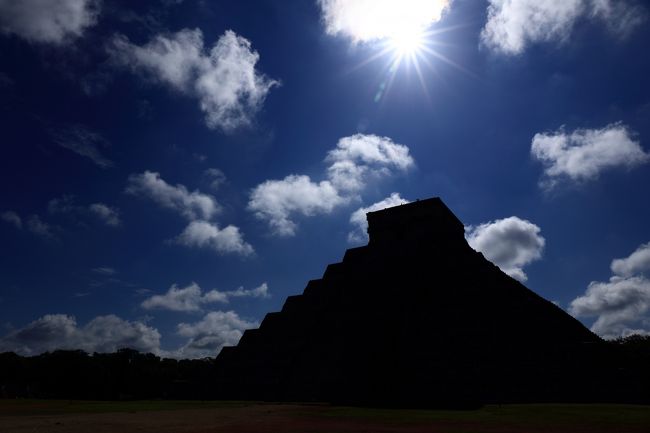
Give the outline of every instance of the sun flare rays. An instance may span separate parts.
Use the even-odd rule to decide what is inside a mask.
[[[427,76],[430,72],[437,74],[437,65],[442,62],[466,72],[469,72],[445,55],[440,35],[458,27],[440,27],[440,22],[449,6],[451,0],[319,0],[322,10],[327,33],[346,37],[351,40],[353,47],[360,48],[370,54],[350,70],[354,71],[371,63],[384,63],[374,96],[375,102],[380,102],[388,92],[400,69],[414,72],[425,93],[429,98],[429,92],[426,85],[428,81]]]
[[[354,69],[379,61],[384,61],[385,63],[381,70],[381,78],[373,100],[378,103],[384,98],[394,81],[400,69],[404,68],[408,71],[414,71],[425,95],[429,98],[430,94],[427,84],[427,74],[432,73],[438,75],[437,65],[441,62],[473,76],[474,74],[444,54],[440,47],[447,46],[436,38],[441,34],[453,30],[457,27],[445,27],[436,29],[410,29],[401,34],[376,42],[372,46],[374,53],[363,60]]]

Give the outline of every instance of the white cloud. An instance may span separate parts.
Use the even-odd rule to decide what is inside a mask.
[[[215,191],[219,189],[226,181],[226,177],[224,173],[220,169],[212,168],[204,170],[203,175],[208,182],[211,189]]]
[[[317,183],[312,182],[308,176],[290,175],[281,180],[269,180],[255,187],[251,194],[248,209],[254,212],[257,218],[268,221],[273,233],[280,236],[291,236],[295,234],[296,224],[290,218],[291,214],[296,213],[305,216],[311,216],[319,214],[329,213],[337,206],[345,202],[333,185],[328,180]]]
[[[609,30],[620,37],[627,37],[634,29],[642,24],[647,18],[647,11],[640,6],[636,5],[633,1],[623,0],[592,0],[593,9],[592,16],[598,17],[604,20]]]
[[[0,215],[0,219],[1,219],[7,223],[14,225],[16,228],[21,229],[22,227],[22,220],[21,218],[16,212],[12,211],[3,211]]]
[[[403,170],[410,168],[414,162],[409,153],[408,147],[403,145],[394,143],[389,137],[382,137],[370,134],[357,134],[342,138],[337,142],[337,147],[328,153],[327,160],[335,162],[342,161],[347,161],[371,167],[373,166],[394,167]]]
[[[180,288],[174,284],[170,288],[164,295],[155,295],[144,300],[141,305],[146,309],[162,309],[174,311],[190,312],[195,311],[200,311],[202,303],[211,302],[224,302],[228,299],[225,296],[221,298],[217,297],[213,297],[207,298],[202,292],[202,290],[198,284],[193,283],[186,287]]]
[[[74,196],[70,195],[64,195],[61,197],[50,200],[48,204],[48,212],[52,214],[79,214],[84,215],[91,214],[97,217],[105,224],[109,226],[116,227],[121,225],[120,214],[118,209],[114,207],[111,207],[103,203],[94,203],[88,206],[76,204]]]
[[[540,258],[546,241],[540,234],[541,229],[536,225],[528,221],[514,216],[467,228],[466,238],[470,246],[476,250],[482,252],[486,258],[495,264],[510,276],[520,281],[526,281],[527,277],[524,271],[523,267]]]
[[[192,358],[213,357],[217,355],[223,346],[236,344],[242,336],[244,330],[257,327],[258,323],[240,318],[235,311],[207,313],[200,321],[193,323],[180,323],[177,327],[177,335],[188,339],[186,344],[175,350],[169,351],[160,349],[161,335],[158,330],[141,321],[128,321],[113,315],[97,316],[81,327],[73,316],[61,314],[52,314],[46,315],[18,329],[13,330],[0,339],[0,352],[12,351],[24,356],[32,356],[55,350],[83,350],[89,353],[107,353],[114,352],[122,348],[129,348],[140,351],[178,358]],[[259,293],[267,293],[260,288],[249,291]]]
[[[229,30],[220,37],[208,54],[204,52],[203,33],[198,29],[193,30],[185,29],[174,34],[157,36],[144,46],[133,45],[125,36],[116,36],[113,40],[110,49],[111,55],[117,63],[147,74],[181,92],[197,98],[204,113],[207,126],[229,132],[252,123],[254,115],[258,112],[271,88],[280,83],[268,78],[256,70],[255,66],[259,59],[259,54],[251,48],[251,42]]]
[[[489,0],[488,13],[488,20],[481,34],[481,39],[489,48],[501,53],[513,55],[522,53],[530,43],[554,41],[563,41],[568,39],[575,24],[581,18],[597,18],[606,23],[609,28],[619,35],[626,35],[643,20],[643,14],[639,8],[626,1],[620,0]]]
[[[432,24],[440,20],[443,12],[449,5],[449,0],[318,0],[327,33],[331,35],[341,35],[349,38],[355,43],[398,37],[405,31],[423,31]]]
[[[400,144],[394,143],[390,138],[364,134],[355,134],[355,135],[342,138],[338,141],[336,148],[328,152],[326,160],[331,163],[328,169],[328,176],[333,185],[340,191],[356,192],[365,186],[365,178],[369,175],[391,174],[392,170],[406,171],[414,165],[413,159],[410,155],[408,147]]]
[[[100,0],[58,0],[54,1],[32,0],[0,0],[0,29],[3,33],[14,34],[32,42],[62,44],[82,35],[86,29],[92,26],[96,23],[99,12]]]
[[[650,281],[648,277],[650,270],[650,243],[639,246],[629,257],[612,260],[611,269],[614,274],[608,282],[591,282],[584,295],[572,300],[570,307],[570,312],[577,317],[598,317],[590,329],[605,338],[624,337],[633,334],[650,334]]]
[[[54,141],[60,146],[80,155],[90,159],[98,166],[105,169],[113,166],[113,162],[103,155],[100,148],[109,146],[109,142],[100,134],[80,125],[75,125],[50,132]]]
[[[585,12],[585,0],[489,0],[488,13],[488,20],[481,34],[482,41],[493,50],[508,54],[517,54],[522,53],[528,43],[533,42],[555,40],[563,40],[568,37],[576,19]]]
[[[650,307],[650,280],[642,276],[626,277],[613,276],[609,282],[590,282],[586,294],[573,300],[570,305],[570,312],[577,317],[598,317],[590,329],[605,338],[614,338],[637,333],[646,334],[650,333],[650,318],[648,314]]]
[[[623,277],[629,277],[635,274],[641,274],[650,272],[650,243],[640,245],[639,248],[626,258],[614,259],[611,264],[611,270],[616,274]]]
[[[348,241],[352,243],[360,243],[367,242],[368,238],[367,230],[368,226],[366,215],[368,212],[372,212],[408,203],[409,201],[400,197],[399,193],[392,193],[390,196],[367,207],[360,208],[353,212],[350,218],[350,223],[355,227],[348,235]]]
[[[215,289],[210,291],[204,292],[199,285],[194,282],[183,288],[179,288],[176,284],[172,285],[164,295],[154,295],[144,300],[140,305],[146,309],[158,309],[185,312],[192,312],[201,311],[204,304],[215,303],[228,303],[231,298],[236,297],[269,298],[268,285],[264,283],[253,289],[245,289],[241,286],[235,290],[222,292]]]
[[[75,201],[74,196],[65,194],[59,198],[51,199],[48,203],[48,211],[50,214],[54,214],[69,213],[76,212],[82,209],[82,207],[76,205],[74,202]]]
[[[95,352],[113,352],[121,348],[127,347],[144,352],[158,353],[160,346],[160,334],[156,329],[148,326],[141,322],[133,322],[124,320],[114,315],[99,316],[93,319],[84,326],[79,327],[74,317],[61,314],[51,314],[42,317],[19,329],[13,331],[0,339],[0,351],[13,351],[22,355],[29,356],[59,349],[80,349],[90,353]]]
[[[220,311],[207,313],[203,319],[198,322],[192,323],[180,323],[177,328],[177,334],[183,337],[190,338],[188,342],[174,353],[174,356],[180,358],[192,358],[213,357],[217,355],[224,346],[234,345],[238,342],[242,335],[244,330],[257,327],[258,323],[254,322],[250,322],[239,317],[237,313],[233,311],[224,312]]]
[[[221,229],[215,224],[205,221],[191,221],[181,234],[174,240],[180,244],[189,247],[208,248],[220,253],[233,253],[245,256],[253,254],[254,250],[252,246],[244,241],[243,237],[238,227],[231,225]]]
[[[103,203],[94,203],[89,206],[89,210],[93,213],[99,218],[107,225],[114,227],[120,226],[121,222],[119,210],[113,207],[110,207]]]
[[[270,89],[279,83],[259,74],[255,69],[255,65],[259,59],[258,53],[251,50],[251,45],[249,41],[231,31],[227,31],[212,49],[210,55],[210,67],[205,69],[198,79],[195,86],[201,98],[201,108],[207,115],[207,124],[211,127],[220,127],[227,131],[251,123],[251,118],[259,109]]]
[[[101,267],[93,268],[92,271],[98,274],[107,276],[111,276],[116,274],[118,272],[113,268],[105,266]]]
[[[650,155],[643,150],[638,141],[633,140],[633,133],[624,125],[620,123],[614,123],[599,129],[578,129],[568,134],[563,128],[553,133],[537,133],[532,140],[531,154],[545,165],[545,178],[541,183],[543,187],[551,188],[557,185],[561,180],[566,179],[574,181],[585,181],[597,178],[602,171],[619,167],[631,168],[650,161]]]
[[[339,139],[336,149],[329,151],[325,160],[329,165],[326,173],[329,179],[316,183],[307,175],[290,175],[281,180],[268,180],[253,189],[247,208],[254,212],[257,217],[268,222],[274,235],[291,236],[295,235],[297,224],[292,220],[293,215],[311,216],[331,213],[336,207],[347,203],[356,198],[358,193],[365,188],[369,179],[392,175],[397,171],[406,171],[415,164],[407,146],[395,143],[390,138],[373,135],[357,134]]]
[[[33,215],[28,218],[27,223],[27,229],[36,235],[41,236],[47,238],[54,238],[53,230],[51,225],[41,220],[38,215]]]
[[[135,195],[147,197],[163,207],[174,210],[190,220],[203,219],[210,219],[220,211],[220,206],[212,196],[195,191],[191,192],[183,185],[179,184],[175,186],[169,184],[161,178],[159,173],[155,172],[145,171],[144,173],[129,176],[128,185],[125,192]]]
[[[118,35],[114,37],[110,51],[116,61],[135,70],[148,72],[156,79],[163,83],[171,86],[177,90],[188,93],[192,92],[193,83],[200,72],[198,70],[205,61],[204,53],[203,33],[198,29],[193,30],[185,29],[174,34],[168,35],[158,35],[144,46],[138,46],[131,43],[126,36]]]
[[[198,191],[189,192],[186,187],[180,184],[173,186],[164,181],[157,172],[144,171],[144,173],[130,176],[126,192],[135,195],[149,197],[161,206],[174,210],[187,218],[190,222],[183,231],[172,242],[189,247],[207,248],[220,253],[232,253],[244,256],[253,254],[254,250],[252,246],[243,240],[243,237],[238,227],[231,225],[221,228],[215,223],[207,221],[220,212],[221,207],[212,196]]]
[[[270,296],[267,283],[264,283],[259,286],[255,288],[251,289],[245,289],[242,287],[237,288],[237,289],[232,291],[224,292],[228,297],[242,297],[265,298],[269,298]]]
[[[0,218],[7,223],[14,225],[18,229],[22,229],[24,225],[27,230],[36,235],[45,238],[52,239],[56,238],[54,233],[55,227],[45,222],[37,215],[32,215],[24,220],[14,211],[5,211],[0,214]]]

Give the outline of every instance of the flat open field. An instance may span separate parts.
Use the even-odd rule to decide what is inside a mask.
[[[610,405],[519,405],[489,406],[473,411],[401,410],[353,408],[322,405],[276,404],[241,402],[182,402],[166,401],[98,402],[23,400],[0,400],[0,433],[22,432],[119,433],[170,433],[175,432],[198,433],[218,432],[241,433],[381,433],[385,432],[432,433],[505,433],[509,432],[526,433],[548,432],[557,433],[589,433],[593,432],[630,433],[650,433],[650,406]]]

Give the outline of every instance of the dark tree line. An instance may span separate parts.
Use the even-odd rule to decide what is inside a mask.
[[[142,353],[129,349],[121,349],[114,353],[95,353],[91,355],[83,351],[58,350],[31,357],[23,357],[11,352],[0,353],[0,398],[49,398],[103,400],[148,399],[209,399],[215,397],[215,370],[214,359],[209,358],[196,360],[179,360],[164,358],[148,353]]]
[[[633,335],[608,342],[614,348],[613,359],[618,362],[617,366],[621,372],[630,394],[634,394],[638,395],[640,401],[647,404],[650,403],[650,335],[643,336],[639,335]]]
[[[82,351],[61,350],[30,357],[23,357],[11,352],[0,353],[0,398],[45,398],[107,400],[147,399],[213,399],[222,397],[219,387],[219,366],[213,358],[193,360],[179,360],[164,358],[148,353],[142,353],[129,349],[122,349],[114,353],[101,354],[95,353],[91,355]],[[650,402],[650,336],[633,336],[603,343],[608,349],[599,352],[600,358],[596,364],[609,368],[598,369],[598,374],[612,374],[610,380],[600,376],[597,381],[617,388],[612,400]]]

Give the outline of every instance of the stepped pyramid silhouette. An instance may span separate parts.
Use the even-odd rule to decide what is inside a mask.
[[[369,245],[347,250],[342,262],[328,265],[322,279],[310,280],[302,295],[288,297],[281,311],[267,314],[259,328],[245,331],[237,346],[223,348],[216,361],[220,377],[218,385],[223,398],[307,401],[326,401],[351,404],[424,406],[467,406],[485,402],[522,401],[585,400],[590,392],[588,360],[602,341],[574,318],[507,275],[468,245],[464,237],[464,226],[439,198],[431,198],[367,214]]]

